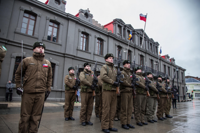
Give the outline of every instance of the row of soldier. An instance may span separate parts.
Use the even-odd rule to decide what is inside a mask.
[[[117,95],[121,96],[120,118],[121,124],[123,129],[135,128],[131,123],[132,110],[134,106],[134,112],[136,124],[140,126],[147,125],[145,119],[145,115],[147,115],[147,120],[152,123],[157,121],[154,118],[154,114],[156,107],[156,101],[158,100],[157,116],[159,120],[165,119],[164,114],[165,112],[166,117],[171,118],[169,114],[171,103],[171,93],[175,91],[170,91],[170,87],[168,87],[169,81],[162,83],[162,77],[158,76],[159,85],[153,80],[153,76],[150,72],[145,78],[142,75],[142,71],[140,67],[137,67],[135,71],[137,75],[130,73],[130,63],[127,59],[123,63],[124,68],[120,73],[119,68],[119,62],[118,65],[118,71],[114,66],[113,61],[114,57],[113,54],[106,54],[105,59],[105,63],[100,70],[100,74],[97,79],[94,71],[91,70],[91,66],[88,62],[84,64],[84,71],[81,72],[79,76],[75,75],[73,66],[68,69],[69,75],[65,75],[65,106],[64,117],[66,121],[71,120],[76,120],[72,117],[73,113],[74,103],[78,87],[81,89],[81,100],[80,121],[83,126],[90,125],[94,125],[90,120],[92,114],[95,91],[100,93],[96,97],[99,95],[99,111],[96,115],[100,118],[102,131],[108,133],[111,131],[117,131],[119,130],[113,127],[113,121],[116,113],[117,101]],[[48,97],[51,91],[52,75],[52,71],[51,64],[48,60],[44,59],[45,44],[41,42],[36,42],[33,46],[33,56],[23,59],[18,68],[15,74],[15,81],[17,89],[16,90],[18,95],[21,95],[21,109],[19,127],[19,132],[38,132],[39,127],[44,106],[44,102]],[[147,80],[150,80],[147,86]],[[161,86],[159,90],[158,92],[158,86]],[[155,98],[157,94],[158,99]],[[22,76],[23,78],[23,85],[22,82]]]

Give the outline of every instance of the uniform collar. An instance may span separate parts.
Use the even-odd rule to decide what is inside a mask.
[[[106,62],[106,63],[108,66],[112,66],[113,68],[114,64],[110,62]]]
[[[90,74],[91,72],[91,71],[84,69],[84,72]]]
[[[123,70],[127,73],[131,72],[130,71],[130,68],[128,68],[124,67]]]
[[[37,60],[41,60],[41,62],[44,58],[45,54],[43,53],[38,53],[34,52],[33,55],[33,57]]]
[[[74,73],[71,73],[68,75],[73,76],[74,76]]]

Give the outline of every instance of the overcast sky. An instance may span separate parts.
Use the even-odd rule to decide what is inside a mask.
[[[118,18],[122,19],[126,24],[131,24],[134,29],[144,29],[144,22],[139,19],[139,13],[148,14],[147,19],[146,27],[145,31],[147,35],[155,41],[159,43],[162,48],[162,55],[169,54],[170,58],[174,57],[176,64],[186,69],[185,75],[197,76],[200,77],[200,14],[200,0],[67,0],[66,8],[66,12],[75,15],[78,13],[79,9],[85,9],[89,8],[91,14],[93,14],[93,18],[97,21],[102,25],[104,25],[112,21],[113,19]],[[47,0],[38,0],[44,2]]]

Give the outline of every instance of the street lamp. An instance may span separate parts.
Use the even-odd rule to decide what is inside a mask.
[[[178,80],[178,67],[176,67],[177,77],[177,85],[178,93],[179,93]],[[178,103],[179,101],[179,95],[178,97]]]

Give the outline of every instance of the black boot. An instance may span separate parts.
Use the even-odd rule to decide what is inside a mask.
[[[126,125],[122,125],[122,129],[123,128],[128,130],[130,128]]]
[[[173,118],[173,116],[167,115],[165,116],[168,118]]]
[[[109,128],[110,131],[118,132],[118,129],[114,128]]]
[[[152,120],[148,120],[148,122],[153,123],[155,122]]]
[[[103,129],[101,130],[105,133],[109,133],[111,132],[107,129]]]
[[[93,123],[89,121],[90,122],[86,122],[87,125],[93,125]]]
[[[143,126],[143,124],[139,122],[139,123],[136,124],[139,126]]]
[[[86,123],[84,122],[82,122],[82,126],[86,126]]]
[[[135,128],[133,125],[128,124],[126,125],[130,128]]]
[[[69,117],[69,120],[76,120],[72,117]]]

